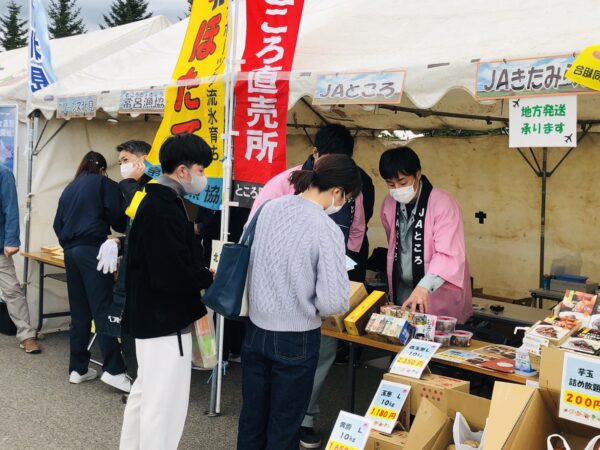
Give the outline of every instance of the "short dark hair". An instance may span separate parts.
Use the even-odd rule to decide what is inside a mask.
[[[93,151],[89,151],[83,158],[78,167],[76,172],[75,179],[82,175],[89,174],[101,174],[102,170],[107,170],[107,162],[103,155],[97,152]]]
[[[354,139],[349,131],[345,126],[337,124],[331,124],[323,127],[318,131],[315,137],[315,146],[320,156],[327,154],[344,154],[350,157],[353,157]]]
[[[379,169],[381,177],[386,180],[394,179],[400,175],[412,176],[416,176],[417,172],[421,170],[420,160],[417,154],[409,147],[399,147],[385,151],[381,156],[379,164]]]
[[[185,133],[172,136],[166,139],[162,145],[159,154],[159,159],[163,172],[168,174],[173,173],[178,166],[182,164],[189,167],[194,164],[202,165],[205,168],[209,166],[213,160],[213,152],[207,143],[199,136],[192,134]]]
[[[357,164],[348,156],[340,154],[330,154],[319,158],[315,163],[313,170],[301,170],[293,172],[290,177],[290,181],[294,188],[296,194],[302,193],[312,186],[317,188],[321,192],[338,187],[342,189],[347,196],[357,197],[362,190],[361,177]]]
[[[117,152],[125,151],[129,152],[138,156],[143,156],[148,155],[151,149],[151,145],[144,141],[136,140],[129,140],[118,145],[116,148]]]

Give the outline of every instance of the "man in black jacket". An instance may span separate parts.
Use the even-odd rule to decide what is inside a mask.
[[[117,265],[117,255],[122,254],[122,263],[119,268],[118,274],[113,291],[113,302],[107,317],[107,322],[104,328],[104,333],[114,337],[121,337],[122,351],[128,374],[134,380],[137,375],[137,364],[135,350],[135,341],[130,335],[123,333],[120,324],[125,302],[125,289],[127,252],[128,246],[127,236],[132,222],[128,219],[126,235],[122,237],[108,239],[100,248],[98,270],[113,272]],[[124,197],[126,206],[133,206],[132,201],[137,192],[142,192],[146,184],[153,179],[145,173],[145,160],[150,151],[151,147],[147,142],[136,140],[130,140],[120,144],[116,147],[122,180],[119,183],[119,187]],[[128,394],[124,394],[124,402]],[[130,209],[126,210],[131,213]]]
[[[201,301],[200,290],[209,286],[213,275],[202,265],[193,250],[194,231],[183,204],[185,194],[198,194],[206,187],[207,181],[203,171],[212,161],[212,153],[209,146],[198,136],[185,134],[170,137],[162,145],[159,157],[163,172],[157,183],[146,185],[145,196],[138,208],[129,233],[128,248],[125,309],[122,323],[124,330],[136,338],[138,376],[132,387],[125,411],[120,446],[121,450],[147,448],[176,449],[184,427],[189,400],[192,349],[191,324],[207,313]]]

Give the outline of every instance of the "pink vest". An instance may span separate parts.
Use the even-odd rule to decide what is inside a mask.
[[[424,256],[425,272],[437,275],[444,279],[445,283],[429,297],[429,312],[435,315],[456,317],[459,323],[463,323],[472,315],[472,300],[470,274],[468,268],[465,247],[463,218],[460,206],[450,195],[444,191],[434,188],[431,193],[428,202],[424,228]],[[396,240],[396,202],[389,194],[384,200],[381,210],[381,220],[388,239],[387,272],[389,289],[392,296],[394,288],[392,278]]]

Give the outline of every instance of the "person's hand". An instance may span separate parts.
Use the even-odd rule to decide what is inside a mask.
[[[420,286],[416,286],[413,291],[409,297],[403,304],[401,310],[403,313],[409,307],[412,313],[414,313],[417,311],[417,305],[420,313],[427,313],[428,307],[429,293],[427,289]]]
[[[132,178],[139,181],[144,174],[146,170],[145,164],[140,162],[136,162],[133,166],[133,170],[130,173],[128,178]]]
[[[19,247],[11,247],[5,246],[4,249],[4,255],[7,257],[9,257],[19,252]]]
[[[214,269],[209,269],[210,273],[211,272],[213,279],[214,280],[216,276],[216,270]]]
[[[117,270],[118,250],[118,240],[114,239],[107,239],[101,246],[97,258],[98,262],[97,270],[101,271],[105,274],[109,273],[113,273]]]

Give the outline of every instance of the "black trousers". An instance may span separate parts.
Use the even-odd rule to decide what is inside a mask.
[[[117,338],[106,335],[103,331],[108,313],[112,302],[114,277],[110,274],[104,274],[96,270],[99,247],[95,246],[76,246],[65,251],[65,262],[71,318],[70,333],[70,353],[69,372],[75,371],[82,375],[87,372],[91,353],[87,349],[91,334],[91,323],[93,319],[96,325],[97,336],[104,362],[103,369],[112,375],[116,375],[125,372],[125,367]]]

